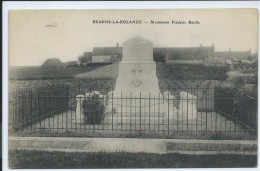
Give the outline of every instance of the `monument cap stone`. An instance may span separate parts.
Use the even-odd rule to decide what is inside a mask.
[[[122,62],[132,62],[141,63],[145,61],[146,62],[153,62],[153,45],[151,41],[149,40],[147,40],[139,36],[137,36],[123,43],[123,55]]]
[[[140,36],[136,36],[128,40],[123,43],[123,46],[127,44],[154,44],[149,40],[145,39]]]

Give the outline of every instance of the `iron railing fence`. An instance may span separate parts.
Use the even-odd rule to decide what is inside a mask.
[[[197,97],[197,109],[200,111],[205,111],[203,112],[210,111],[214,111],[214,87],[207,82],[203,82],[206,85],[202,85],[201,86],[202,82],[200,82],[195,86],[189,86],[183,83],[179,85],[175,84],[171,84],[161,85],[160,88],[161,93],[166,92],[170,92],[170,94],[176,96],[174,97],[178,97],[181,91],[184,91]],[[111,81],[107,84],[103,84],[105,85],[95,83],[91,85],[87,84],[77,84],[72,87],[71,88],[73,93],[69,95],[74,96],[87,93],[87,92],[98,91],[102,94],[106,94],[111,91],[115,89],[115,82]],[[183,82],[181,81],[175,81],[178,82]]]
[[[257,130],[257,99],[254,97],[249,96],[244,94],[242,89],[238,90],[239,91],[234,91],[221,88],[215,88],[215,111],[216,111],[222,114],[236,123],[238,123],[253,130]]]
[[[54,115],[58,114],[63,111],[65,111],[68,106],[69,102],[69,86],[63,86],[61,87],[49,89],[32,91],[34,89],[27,89],[23,91],[18,90],[12,92],[12,99],[10,103],[12,111],[12,115],[9,115],[9,120],[12,120],[12,126],[13,130],[23,130],[24,127],[31,126],[31,128],[33,124],[43,120]],[[64,97],[58,99],[55,97]]]
[[[29,130],[33,131],[70,132],[96,132],[107,133],[128,132],[133,133],[137,132],[160,133],[173,134],[177,132],[182,133],[188,131],[195,134],[207,132],[220,133],[222,132],[227,133],[256,133],[256,127],[257,103],[255,98],[243,98],[239,104],[239,108],[232,104],[235,98],[231,94],[224,96],[219,89],[215,89],[211,87],[198,88],[194,87],[188,88],[186,87],[181,89],[176,87],[162,89],[161,93],[155,94],[140,93],[134,94],[133,92],[128,94],[111,92],[111,87],[100,88],[96,87],[78,86],[80,87],[74,87],[72,92],[71,88],[52,89],[45,92],[13,93],[11,115],[10,119],[13,132]],[[91,96],[94,90],[98,90],[99,96]],[[97,108],[103,108],[103,112],[99,115]],[[239,115],[234,115],[234,111],[240,111]]]

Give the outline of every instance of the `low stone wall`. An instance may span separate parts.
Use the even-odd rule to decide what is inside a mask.
[[[201,140],[163,139],[146,139],[124,138],[89,138],[53,137],[49,138],[43,137],[9,137],[9,149],[22,149],[31,150],[54,151],[77,152],[126,152],[135,153],[139,152],[163,154],[168,153],[195,154],[229,154],[252,155],[257,155],[257,141],[241,140]]]

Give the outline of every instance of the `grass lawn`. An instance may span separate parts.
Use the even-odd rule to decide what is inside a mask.
[[[229,155],[199,155],[167,154],[158,154],[136,153],[128,153],[124,152],[112,153],[77,153],[55,152],[32,151],[18,150],[9,150],[9,167],[13,169],[47,169],[78,168],[226,168],[249,167],[256,167],[257,161],[257,157],[255,156]]]
[[[73,78],[78,74],[87,72],[98,68],[103,66],[96,66],[76,67],[70,67],[61,69],[53,70],[54,69],[50,70],[43,69],[39,66],[27,66],[23,67],[9,67],[9,79],[20,80],[38,80],[42,79],[69,78]]]
[[[43,69],[39,66],[35,66],[13,67],[9,67],[9,79],[20,80],[44,79],[67,78],[75,78],[73,77],[82,78],[92,78],[90,79],[97,78],[108,78],[113,79],[117,78],[118,74],[118,64],[105,65],[107,66],[99,65],[95,66],[77,67],[70,67],[57,70],[49,70]],[[174,66],[176,65],[157,63],[156,66],[156,70],[158,79],[164,79],[191,80],[189,79],[196,80],[201,80],[210,79],[205,71],[202,66],[198,65],[180,65]]]

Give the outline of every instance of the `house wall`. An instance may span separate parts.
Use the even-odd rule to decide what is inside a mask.
[[[111,62],[111,56],[107,56],[103,55],[105,56],[92,56],[92,61],[93,63],[104,62]]]

